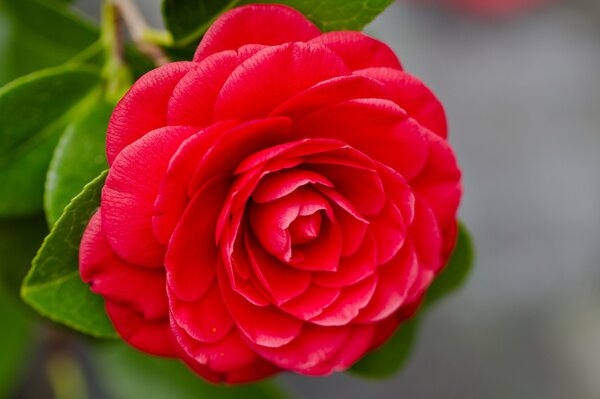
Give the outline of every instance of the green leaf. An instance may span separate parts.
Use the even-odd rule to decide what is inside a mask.
[[[3,328],[0,329],[0,397],[5,398],[9,396],[15,382],[20,380],[19,375],[23,370],[24,362],[29,345],[31,334],[31,325],[24,313],[21,304],[17,303],[6,291],[2,283],[0,281],[0,316],[2,320]]]
[[[36,72],[16,80],[0,89],[0,176],[0,217],[20,216],[38,213],[42,210],[43,188],[47,169],[55,147],[66,125],[91,106],[90,101],[95,101],[93,91],[100,88],[100,76],[96,70],[85,67],[66,66]]]
[[[163,0],[163,14],[166,26],[170,31],[177,47],[185,46],[197,42],[220,14],[236,6],[252,3],[276,3],[288,5],[297,9],[324,31],[343,30],[361,30],[388,6],[392,3],[393,0],[281,0],[277,1],[259,0]]]
[[[19,288],[25,276],[31,265],[31,263],[44,238],[48,233],[46,222],[42,215],[37,215],[33,217],[8,220],[0,220],[0,280],[0,284],[5,281],[8,291],[18,298]]]
[[[454,292],[463,285],[469,274],[472,269],[474,258],[474,252],[471,238],[465,226],[460,223],[459,228],[457,243],[455,248],[446,267],[436,278],[428,290],[424,305],[430,306],[446,296]]]
[[[69,11],[62,5],[58,5],[42,0],[0,0],[0,61],[0,86],[18,77],[40,69],[59,65],[69,60],[98,39],[98,31],[91,23]]]
[[[283,399],[287,397],[276,385],[271,382],[239,386],[223,386],[208,384],[191,372],[179,361],[147,356],[128,347],[122,343],[113,343],[107,344],[101,343],[94,352],[93,361],[97,369],[101,385],[112,399],[126,399],[133,398],[156,399],[170,398],[185,399],[210,398],[229,399]]]
[[[113,106],[100,100],[82,119],[69,124],[55,149],[47,176],[44,197],[44,204],[49,225],[52,226],[62,213],[66,205],[70,202],[72,198],[80,192],[86,184],[97,176],[104,170],[108,168],[105,153],[106,130]]]
[[[372,378],[384,378],[392,376],[404,366],[409,358],[415,341],[418,329],[419,321],[419,317],[414,318],[402,324],[396,333],[381,347],[370,353],[364,357],[352,367],[349,371],[360,376]]]
[[[372,352],[355,364],[349,371],[362,376],[376,378],[383,378],[391,376],[404,366],[410,355],[417,334],[420,317],[434,303],[455,291],[464,283],[472,267],[474,256],[470,237],[465,227],[460,223],[457,243],[446,268],[436,278],[427,292],[423,307],[419,310],[419,314],[401,325],[398,331],[380,348]]]
[[[87,285],[80,279],[78,265],[78,251],[81,238],[89,220],[99,206],[101,193],[107,173],[105,172],[83,188],[81,193],[73,199],[44,241],[21,288],[21,295],[26,302],[44,316],[82,332],[101,338],[110,338],[117,337],[113,327],[106,314],[102,297],[92,293]]]

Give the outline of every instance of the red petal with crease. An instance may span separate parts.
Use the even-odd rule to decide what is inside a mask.
[[[146,74],[138,80],[120,101],[113,112],[109,123],[107,135],[107,157],[110,166],[118,154],[128,145],[132,143],[152,130],[162,127],[167,126],[167,106],[171,95],[175,86],[188,72],[194,68],[194,64],[190,62],[178,62],[165,65]]]
[[[325,221],[321,228],[319,239],[308,242],[310,243],[295,246],[294,251],[294,255],[299,257],[300,260],[290,262],[293,266],[304,270],[317,271],[333,271],[337,270],[342,252],[342,237],[340,228],[338,224],[334,222]]]
[[[194,127],[174,127],[170,126],[154,130],[124,149],[115,159],[107,177],[102,193],[102,227],[110,245],[119,256],[131,263],[148,267],[163,268],[166,247],[158,241],[153,232],[152,221],[154,210],[154,202],[158,193],[162,178],[166,171],[171,158],[183,141],[198,130]]]
[[[341,60],[332,52],[325,47],[300,43],[288,43],[280,46],[268,48],[257,53],[242,63],[231,75],[224,85],[215,104],[215,120],[234,119],[250,120],[267,116],[284,101],[304,90],[324,80],[350,73]]]
[[[158,356],[177,357],[177,350],[169,326],[169,322],[167,318],[158,320],[145,320],[142,315],[134,311],[129,308],[110,301],[106,301],[106,310],[108,315],[120,336],[128,343],[132,346],[140,350]]]
[[[246,250],[254,272],[257,278],[272,296],[278,304],[284,303],[306,291],[310,284],[311,276],[309,272],[304,271],[292,268],[284,264],[265,251],[252,235],[248,233],[245,236],[245,242]]]
[[[374,160],[379,161],[401,173],[408,180],[419,174],[424,166],[427,158],[427,145],[424,129],[415,121],[407,117],[406,113],[397,105],[389,100],[377,99],[364,99],[347,101],[321,110],[310,115],[295,125],[293,131],[293,138],[307,137],[324,137],[343,141]]]
[[[249,5],[238,7],[222,15],[206,32],[194,56],[194,61],[200,61],[209,55],[224,50],[236,50],[246,44],[276,45],[290,42],[307,41],[319,35],[320,31],[299,12],[290,7],[279,5],[271,5],[267,7],[258,5]]]
[[[377,275],[374,275],[354,285],[343,288],[341,293],[337,300],[329,306],[320,314],[309,321],[322,326],[340,326],[348,324],[358,315],[359,311],[367,305],[371,299],[376,288],[378,279]]]
[[[381,213],[370,219],[369,229],[376,239],[377,247],[378,264],[384,264],[394,257],[398,252],[405,241],[407,229],[402,215],[396,205],[388,199]]]
[[[318,376],[322,376],[337,372],[345,371],[347,369],[363,356],[368,349],[375,333],[375,325],[360,325],[358,326],[353,326],[351,332],[343,349],[338,352],[335,357],[328,361],[311,368],[303,371],[304,374]]]
[[[446,260],[454,247],[457,229],[456,215],[462,193],[461,174],[454,153],[447,142],[431,133],[426,136],[429,143],[429,154],[427,163],[422,174],[411,182],[414,191],[424,198],[435,214],[444,236],[443,255]]]
[[[358,322],[372,322],[381,320],[387,317],[397,310],[403,304],[407,297],[410,287],[418,276],[419,270],[419,263],[413,247],[407,242],[399,254],[394,257],[390,262],[380,267],[378,273],[379,279],[379,283],[370,303],[360,313],[356,320]]]
[[[304,167],[325,177],[332,182],[336,192],[347,199],[362,215],[374,215],[381,211],[385,202],[385,195],[382,183],[376,171],[372,169],[359,168],[331,162],[327,164],[319,164],[307,165]]]
[[[377,262],[377,246],[373,234],[370,232],[366,234],[361,246],[355,253],[350,256],[345,256],[340,259],[340,264],[336,272],[321,272],[313,274],[313,282],[323,287],[343,287],[354,284],[375,273],[379,264]]]
[[[309,42],[326,46],[335,52],[344,62],[349,69],[356,70],[371,67],[386,67],[398,69],[402,69],[400,62],[390,47],[384,43],[368,36],[360,32],[350,31],[336,31],[325,33],[313,39]]]
[[[262,347],[267,347],[276,348],[287,344],[300,335],[303,326],[303,322],[284,313],[273,307],[258,307],[253,305],[232,290],[228,283],[229,281],[222,266],[219,269],[219,278],[221,290],[226,303],[237,326],[249,341]]]
[[[100,210],[90,220],[81,241],[79,255],[80,273],[83,281],[90,284],[93,292],[103,295],[106,299],[131,308],[142,315],[147,319],[163,319],[168,317],[168,306],[165,287],[166,281],[164,271],[160,270],[156,271],[138,267],[127,263],[118,257],[110,247],[102,231]]]
[[[223,85],[233,71],[246,59],[234,51],[226,51],[210,56],[201,62],[176,85],[168,104],[168,124],[173,125],[190,125],[202,127],[207,126],[213,122],[214,105]]]
[[[299,168],[292,169],[271,174],[262,179],[252,194],[252,199],[257,202],[262,203],[273,201],[286,196],[302,186],[310,184],[320,184],[327,187],[332,187],[335,185],[321,174]]]
[[[387,92],[383,86],[376,80],[360,76],[352,75],[346,75],[332,78],[321,82],[293,96],[285,101],[272,112],[271,116],[286,116],[296,120],[300,120],[304,117],[319,110],[344,101],[361,98],[385,98]]]
[[[218,141],[214,142],[207,152],[198,164],[189,189],[190,196],[207,181],[216,175],[224,173],[233,172],[238,164],[249,155],[263,148],[279,144],[287,138],[290,125],[290,119],[282,117],[259,119],[241,124],[223,133]]]
[[[226,130],[238,124],[232,120],[215,124],[186,139],[172,157],[161,182],[158,194],[154,203],[154,212],[152,220],[153,231],[159,242],[167,245],[175,228],[191,199],[187,192],[199,160]]]
[[[448,129],[446,117],[444,109],[441,103],[429,88],[422,83],[419,79],[403,71],[390,68],[369,68],[353,72],[356,74],[375,79],[383,84],[387,93],[387,97],[395,102],[423,126],[429,129],[444,138],[447,137]]]
[[[310,324],[306,324],[302,332],[302,334],[288,344],[277,348],[269,348],[262,346],[252,345],[253,349],[261,356],[282,368],[295,371],[301,373],[327,361],[334,357],[346,343],[351,331],[351,327],[346,326],[342,327],[323,327]]]
[[[320,314],[324,308],[333,303],[340,294],[340,288],[327,288],[312,284],[307,290],[297,297],[281,305],[280,308],[289,313],[305,321]]]
[[[241,338],[237,330],[233,330],[221,340],[211,344],[203,343],[195,340],[189,336],[176,324],[172,322],[171,325],[173,333],[182,349],[194,360],[198,363],[208,366],[213,371],[220,373],[226,373],[238,369],[246,367],[254,363],[258,357]]]
[[[196,301],[205,294],[211,286],[216,274],[216,267],[219,254],[215,241],[215,231],[217,218],[225,198],[230,180],[226,177],[216,177],[199,190],[188,206],[171,239],[166,257],[167,282],[174,295],[183,300],[190,301]]]
[[[223,339],[229,332],[233,326],[233,322],[224,303],[217,283],[215,282],[205,295],[196,301],[190,302],[183,301],[172,295],[170,296],[171,315],[178,325],[189,335],[196,340],[205,343],[214,343]]]

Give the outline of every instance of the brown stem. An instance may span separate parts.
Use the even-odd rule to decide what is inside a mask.
[[[149,26],[135,2],[131,0],[110,0],[118,10],[123,19],[134,42],[139,51],[150,58],[157,66],[161,66],[171,61],[170,60],[161,47],[152,43],[147,42],[144,38],[144,32],[148,30]]]

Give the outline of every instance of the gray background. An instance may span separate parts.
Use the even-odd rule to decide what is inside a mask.
[[[402,373],[386,381],[367,381],[343,374],[319,379],[291,375],[278,378],[300,398],[321,398],[514,399],[600,399],[600,200],[600,22],[597,2],[559,4],[514,18],[495,21],[405,4],[394,4],[366,30],[390,44],[400,57],[407,70],[420,77],[439,95],[447,109],[451,127],[451,139],[463,168],[465,192],[461,215],[475,237],[478,264],[466,287],[426,316],[412,359]],[[152,24],[159,27],[159,0],[138,0]],[[83,9],[96,10],[98,1],[81,1]]]

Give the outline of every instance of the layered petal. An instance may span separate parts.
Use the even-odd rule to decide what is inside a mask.
[[[386,97],[392,100],[402,108],[413,118],[423,126],[444,138],[447,137],[448,126],[444,109],[441,103],[429,88],[423,84],[420,80],[406,72],[392,68],[378,67],[380,68],[368,68],[355,71],[354,74],[367,77],[372,78],[380,82],[385,89],[386,93]]]
[[[324,80],[351,73],[339,57],[325,47],[295,42],[267,48],[260,51],[245,61],[233,71],[223,86],[215,105],[214,117],[218,120],[230,119],[234,118],[245,120],[256,118],[266,117],[284,101],[297,94]]]
[[[325,33],[313,39],[309,42],[326,46],[336,53],[344,62],[349,69],[353,71],[371,67],[386,67],[401,70],[402,67],[398,59],[390,47],[384,43],[368,36],[360,32],[352,31],[335,31]]]
[[[140,350],[157,356],[176,357],[178,352],[172,336],[168,318],[156,320],[147,320],[140,314],[123,305],[107,300],[106,303],[106,310],[108,315],[120,336],[128,343],[132,346]]]
[[[170,126],[154,130],[121,151],[114,161],[106,180],[102,193],[102,226],[110,245],[117,254],[130,263],[155,268],[163,268],[166,247],[158,241],[153,231],[152,220],[154,212],[154,202],[158,193],[162,178],[166,171],[171,158],[184,140],[196,132],[196,128]]]
[[[271,5],[267,7],[258,5],[249,5],[238,7],[224,14],[208,29],[195,53],[194,61],[198,62],[210,55],[225,50],[236,50],[247,44],[257,44],[273,46],[290,42],[300,42],[309,40],[319,35],[320,31],[299,12],[290,7],[279,5]]]
[[[100,211],[98,211],[89,222],[81,241],[79,255],[80,273],[83,281],[89,284],[93,292],[103,295],[107,300],[127,306],[148,320],[163,319],[168,317],[168,307],[165,286],[165,272],[160,270],[151,270],[132,265],[119,258],[110,247],[102,230]]]
[[[196,66],[190,62],[178,62],[165,65],[146,74],[137,81],[120,101],[113,112],[109,123],[107,135],[107,158],[110,166],[116,157],[124,148],[152,130],[167,126],[167,107],[174,88],[185,75]]]

